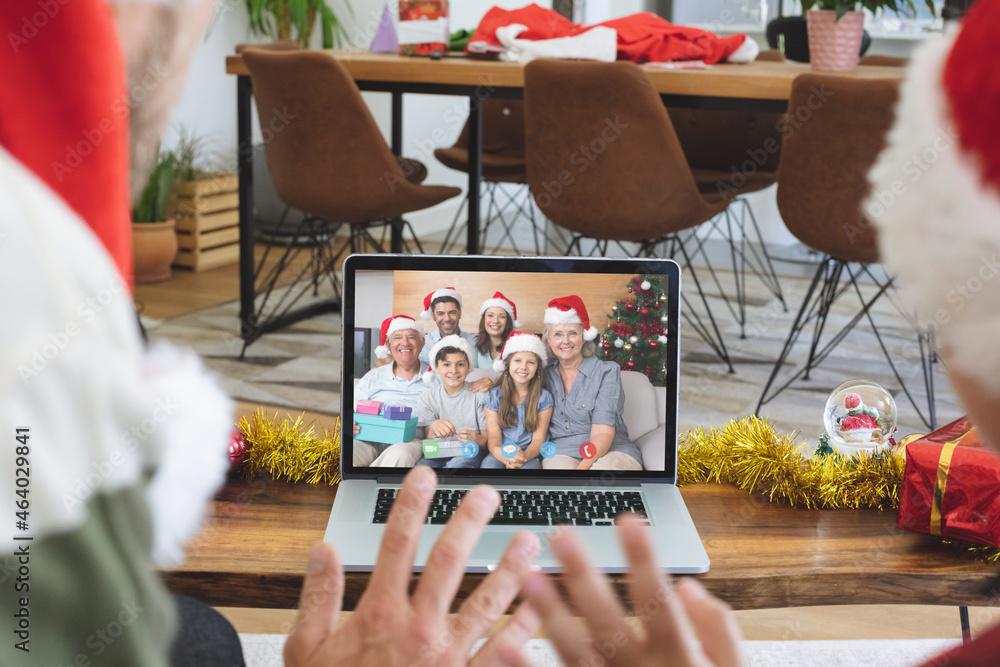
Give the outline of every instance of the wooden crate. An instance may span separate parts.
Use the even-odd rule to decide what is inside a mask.
[[[175,188],[166,214],[175,218],[179,250],[173,266],[201,271],[238,262],[239,246],[238,176],[234,174],[217,174],[199,180],[179,182]]]

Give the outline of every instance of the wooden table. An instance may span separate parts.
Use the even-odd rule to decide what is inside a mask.
[[[481,101],[488,98],[519,98],[523,96],[524,66],[520,64],[455,57],[433,60],[422,57],[403,57],[393,54],[371,54],[365,51],[333,50],[329,52],[344,65],[362,90],[387,92],[392,94],[392,118],[391,147],[396,156],[402,152],[402,102],[404,93],[415,93],[466,96],[470,98],[468,144],[469,156],[468,193],[478,193],[482,175],[481,162],[482,124]],[[719,64],[703,70],[674,70],[645,66],[647,75],[667,106],[713,109],[737,109],[767,112],[785,112],[794,77],[811,70],[809,65],[797,63],[754,62],[745,64]],[[323,302],[273,321],[258,322],[254,310],[254,266],[252,218],[253,208],[251,114],[252,86],[248,70],[239,55],[226,57],[226,72],[237,77],[238,162],[239,174],[241,336],[248,344],[267,331],[277,329],[309,316],[336,308],[337,304]],[[479,253],[479,197],[468,197],[467,254]],[[848,76],[870,78],[902,78],[904,67],[863,67]],[[400,252],[403,226],[396,224],[392,231],[392,251]]]
[[[746,609],[849,604],[917,604],[991,606],[999,604],[995,595],[983,589],[993,582],[997,569],[946,548],[932,537],[895,530],[895,511],[820,511],[792,509],[728,486],[694,485],[681,490],[711,560],[711,571],[698,577],[707,588],[737,609]],[[323,537],[336,488],[258,480],[229,482],[211,505],[205,531],[189,546],[187,563],[162,575],[172,592],[188,595],[213,605],[265,608],[294,608],[297,603],[310,545]],[[366,584],[368,574],[347,573],[344,610],[353,609]],[[466,575],[457,600],[464,600],[484,575]],[[627,575],[613,576],[619,595],[628,603]]]

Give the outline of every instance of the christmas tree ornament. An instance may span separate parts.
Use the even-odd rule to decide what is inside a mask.
[[[634,311],[635,309],[635,304],[631,302],[628,302],[625,304],[626,310],[630,311]]]
[[[606,339],[602,344],[602,348],[605,350],[609,350],[611,346],[611,345]]]
[[[837,453],[849,457],[856,453],[874,454],[890,448],[889,440],[895,430],[897,411],[893,397],[884,387],[872,381],[863,379],[854,379],[843,383],[830,394],[824,410],[824,424],[829,446]]]
[[[656,348],[658,343],[657,342],[656,340],[650,340],[648,343],[648,345],[652,348]]]
[[[667,343],[667,339],[666,335],[660,335],[657,339],[658,342],[662,344],[666,344]]]
[[[631,359],[629,359],[626,364],[627,365],[629,369],[633,369],[635,366],[635,361]]]
[[[660,317],[660,322],[665,325],[669,323],[669,319],[668,315],[664,315]]]
[[[629,337],[629,342],[633,344],[633,345],[638,343],[638,337],[634,335],[633,335]]]
[[[646,291],[650,289],[651,285],[650,281],[644,280],[643,280],[640,286],[643,291]]]
[[[614,346],[619,349],[620,349],[625,345],[624,341],[620,338],[616,338],[614,342]]]
[[[247,441],[240,430],[234,428],[231,434],[229,446],[229,450],[230,470],[236,469],[246,456]]]
[[[666,302],[667,301],[667,297],[666,294],[659,296],[659,300],[662,302]]]
[[[632,347],[632,345],[628,343],[624,343],[623,345],[623,349],[626,351],[631,351]]]
[[[639,312],[643,315],[647,315],[649,312],[650,311],[646,308],[642,308]]]

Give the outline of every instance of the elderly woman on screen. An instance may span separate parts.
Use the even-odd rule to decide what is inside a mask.
[[[430,386],[422,376],[419,355],[424,345],[424,332],[413,318],[403,315],[394,315],[384,320],[381,326],[381,345],[374,350],[379,359],[392,359],[390,363],[374,368],[364,375],[355,388],[355,400],[375,400],[385,403],[410,407],[416,411],[420,394]],[[358,440],[354,445],[354,466],[367,466],[412,467],[421,456],[421,448],[418,440],[393,444],[371,443]],[[354,423],[353,434],[357,437],[361,430],[360,424]]]
[[[616,363],[595,358],[597,330],[591,326],[588,312],[579,296],[571,295],[550,301],[544,315],[545,326],[542,337],[547,354],[556,361],[545,368],[545,384],[554,397],[555,404],[549,428],[549,438],[556,446],[557,454],[543,462],[544,469],[613,470],[642,470],[642,455],[630,438],[623,420],[624,398],[621,382],[620,368]]]

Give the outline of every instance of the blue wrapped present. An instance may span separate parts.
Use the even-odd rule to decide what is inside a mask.
[[[411,418],[412,412],[412,408],[403,406],[385,406],[383,412],[383,416],[391,420],[407,420]]]
[[[356,438],[360,440],[389,444],[409,441],[415,438],[418,418],[413,416],[408,419],[389,419],[381,415],[370,415],[355,412],[353,416],[355,424],[360,425],[360,431]]]

